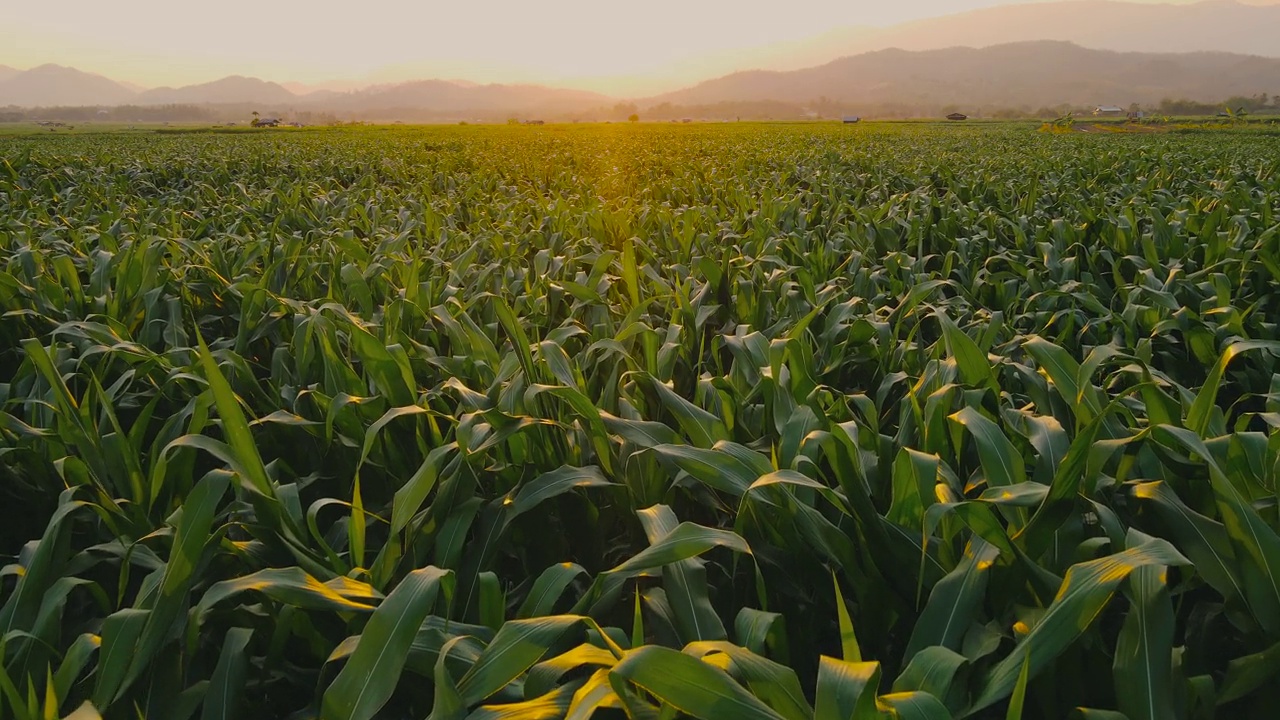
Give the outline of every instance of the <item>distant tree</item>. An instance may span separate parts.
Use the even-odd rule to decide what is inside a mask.
[[[635,123],[639,121],[639,115],[635,113],[630,114],[627,119],[630,122]]]

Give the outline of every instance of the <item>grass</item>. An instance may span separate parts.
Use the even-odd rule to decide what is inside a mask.
[[[0,551],[10,557],[0,576],[0,717],[210,718],[723,718],[1270,717],[1280,644],[1280,538],[1276,507],[1280,285],[1280,139],[1260,133],[1053,135],[1022,125],[645,125],[332,129],[242,134],[103,134],[0,138]]]

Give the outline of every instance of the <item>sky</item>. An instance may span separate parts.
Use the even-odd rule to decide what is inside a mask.
[[[237,74],[284,82],[393,81],[430,77],[487,82],[531,82],[589,89],[644,90],[750,67],[762,48],[795,43],[847,26],[882,26],[1000,4],[1008,0],[468,0],[35,0],[0,0],[0,64],[23,69],[46,63],[67,65],[148,87],[189,84]]]

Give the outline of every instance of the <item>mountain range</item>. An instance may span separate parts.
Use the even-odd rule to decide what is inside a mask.
[[[998,45],[981,49],[959,48],[926,51],[882,50],[844,58],[813,68],[785,72],[769,71],[740,72],[650,99],[644,104],[705,105],[766,99],[794,103],[806,103],[821,97],[845,104],[990,107],[1157,103],[1166,98],[1217,101],[1232,96],[1248,96],[1280,88],[1280,59],[1215,52],[1173,53],[1124,53],[1087,49],[1068,42],[1038,41]]]
[[[1211,101],[1280,89],[1280,5],[1259,6],[1217,1],[1183,5],[1082,0],[997,7],[879,29],[853,28],[835,31],[804,43],[783,44],[746,53],[736,64],[765,68],[735,72],[634,102],[640,108],[666,104],[686,106],[769,101],[804,104],[823,98],[848,105],[981,106],[1030,106],[1093,103],[1152,103],[1168,97]],[[252,106],[270,114],[304,110],[386,120],[400,113],[463,118],[486,113],[574,113],[615,105],[618,97],[593,92],[528,85],[478,85],[462,81],[431,80],[365,85],[342,83],[314,85],[282,84],[239,75],[185,87],[145,89],[84,71],[50,64],[23,71],[0,65],[0,107],[163,105]]]
[[[103,76],[53,64],[47,64],[28,70],[14,73],[6,78],[0,71],[0,106],[8,105],[25,106],[119,105],[135,101],[138,94],[126,86]]]
[[[999,44],[1043,40],[1071,42],[1092,49],[1126,52],[1227,52],[1280,58],[1280,4],[1261,5],[1219,0],[1182,4],[1096,0],[1068,0],[998,6],[910,22],[885,28],[857,27],[837,29],[803,42],[778,44],[749,53],[761,60],[753,64],[755,69],[790,70],[820,65],[848,55],[888,49],[925,51],[957,47],[981,48]]]
[[[299,97],[279,84],[241,76],[232,76],[211,82],[177,88],[164,87],[146,90],[137,94],[132,102],[143,105],[188,104],[240,104],[244,103],[269,105],[288,104],[296,101]]]

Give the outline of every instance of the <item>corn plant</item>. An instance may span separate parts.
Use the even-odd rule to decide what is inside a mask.
[[[1166,718],[1271,717],[1280,669],[1280,374],[1280,137],[1261,131],[1110,135],[1036,133],[1021,126],[815,125],[367,128],[288,133],[0,137],[0,596],[0,717],[27,718],[703,718]]]

